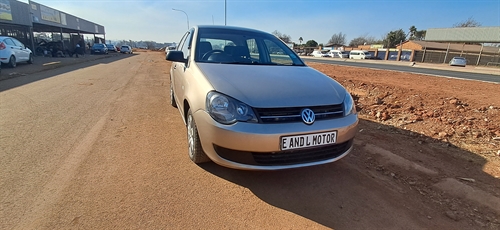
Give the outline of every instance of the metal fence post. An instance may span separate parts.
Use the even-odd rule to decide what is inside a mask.
[[[484,46],[484,44],[482,44],[481,49],[479,53],[479,55],[477,59],[476,66],[480,64],[479,63],[481,58],[481,56]]]
[[[446,62],[447,56],[449,51],[450,43],[448,43],[448,45],[446,53],[444,58],[443,63],[444,65]]]

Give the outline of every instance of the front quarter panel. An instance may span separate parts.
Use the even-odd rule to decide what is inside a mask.
[[[189,68],[183,63],[176,62],[172,63],[172,67],[171,72],[173,73],[172,78],[174,86],[174,90],[177,101],[178,108],[185,123],[187,112],[190,108],[194,114],[197,110],[205,110],[205,102],[207,93],[213,89],[212,85],[208,81],[195,63],[191,61]]]

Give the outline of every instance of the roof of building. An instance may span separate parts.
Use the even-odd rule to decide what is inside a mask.
[[[420,48],[422,49],[447,50],[447,49],[451,50],[460,51],[474,52],[479,53],[479,52],[488,53],[500,53],[500,47],[486,46],[479,45],[475,44],[455,43],[435,42],[423,41],[411,40],[410,40],[403,43],[402,44],[403,48],[405,48],[405,44],[409,43],[413,43],[418,45],[422,47]],[[396,47],[399,48],[399,45]]]

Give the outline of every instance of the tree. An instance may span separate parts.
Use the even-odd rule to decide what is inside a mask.
[[[364,36],[357,37],[350,41],[349,46],[352,47],[356,47],[360,45],[371,44],[377,43],[377,40],[373,37],[368,36],[364,35]]]
[[[406,36],[405,32],[401,29],[395,31],[391,31],[387,34],[385,39],[384,40],[384,44],[385,44],[389,47],[387,48],[392,48],[404,41],[406,41],[407,34]]]
[[[272,33],[272,34],[279,38],[286,43],[290,43],[292,39],[291,38],[289,35],[283,34],[276,30],[273,32]]]
[[[424,40],[426,34],[426,30],[419,30],[421,31],[417,31],[415,35],[415,40],[422,41],[420,40]]]
[[[415,26],[411,26],[409,29],[409,33],[408,36],[409,36],[408,40],[423,40],[425,38],[426,30],[420,30],[419,32]]]
[[[303,38],[301,37],[299,37],[299,43],[301,46],[302,41],[303,43]]]
[[[346,41],[346,35],[341,32],[337,33],[339,34],[333,34],[329,41],[328,40],[328,44],[334,44],[341,45],[345,45]]]
[[[317,42],[313,40],[310,40],[306,42],[305,46],[308,47],[317,47],[318,45],[318,43]]]
[[[454,27],[480,27],[481,25],[480,23],[476,21],[471,17],[468,18],[468,19],[462,22],[457,23],[452,26]]]
[[[417,29],[414,25],[410,27],[409,30],[409,40],[414,40],[415,38],[415,36],[417,32]]]

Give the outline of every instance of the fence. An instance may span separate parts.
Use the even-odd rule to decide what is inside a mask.
[[[431,50],[427,50],[417,51],[416,49],[413,60],[416,62],[429,63],[447,63],[454,57],[464,57],[469,65],[498,66],[500,65],[500,53],[492,54],[494,53],[477,53],[461,51],[445,51]]]

